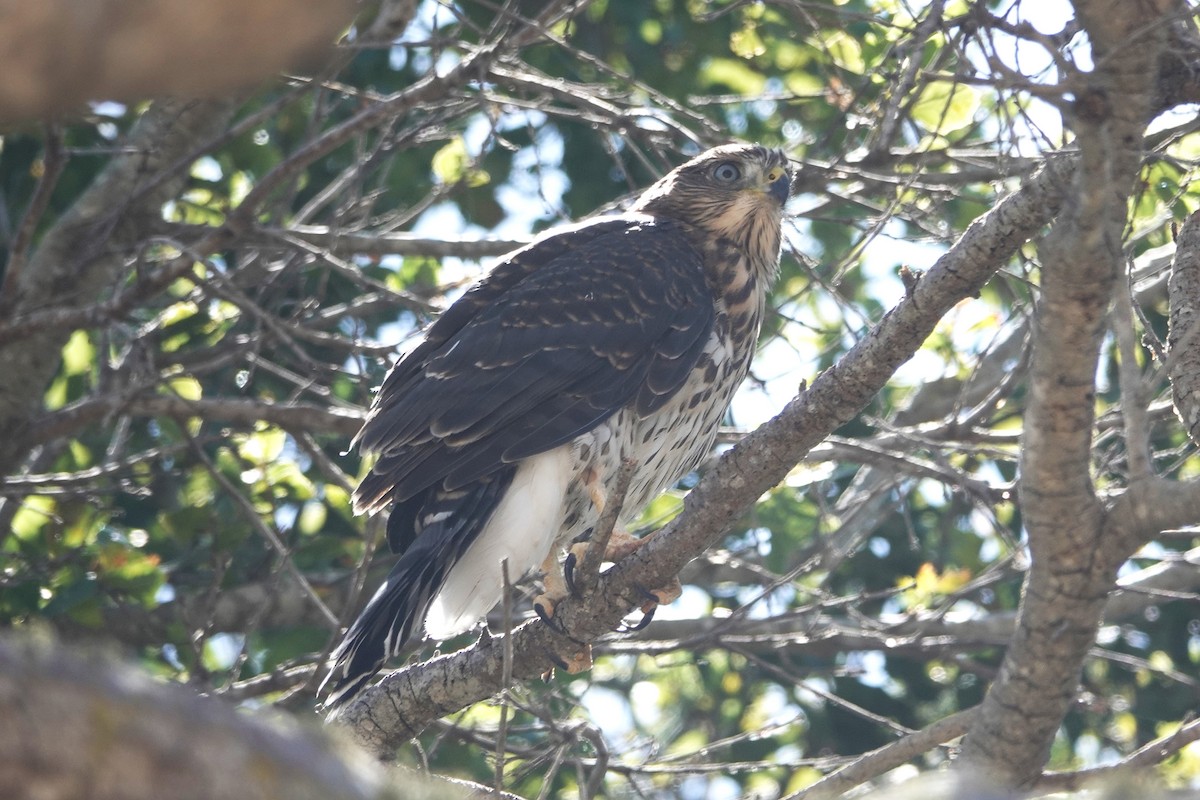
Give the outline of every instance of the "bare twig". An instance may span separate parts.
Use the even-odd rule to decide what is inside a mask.
[[[1150,433],[1142,374],[1138,362],[1138,352],[1132,296],[1132,286],[1120,286],[1115,293],[1114,309],[1111,317],[1120,356],[1119,362],[1121,394],[1121,409],[1125,422],[1125,438],[1130,481],[1145,480],[1153,475],[1150,445]]]
[[[1070,772],[1050,772],[1043,774],[1035,787],[1040,792],[1054,792],[1075,791],[1110,781],[1118,775],[1140,771],[1159,765],[1193,742],[1200,741],[1200,719],[1185,719],[1177,729],[1148,743],[1120,761],[1113,764]]]
[[[922,729],[906,735],[895,741],[862,755],[851,763],[824,777],[815,783],[799,791],[787,796],[786,800],[821,800],[838,797],[844,793],[885,773],[921,755],[938,746],[964,735],[977,715],[977,709],[969,709],[948,716]]]
[[[10,244],[8,258],[0,291],[0,318],[5,318],[18,301],[16,295],[19,277],[26,264],[28,252],[36,230],[49,204],[52,193],[66,165],[67,157],[64,150],[62,129],[56,125],[45,125],[45,149],[41,163],[41,172],[33,194]]]
[[[291,556],[291,550],[283,542],[272,528],[264,523],[257,510],[215,465],[201,446],[194,444],[193,451],[204,465],[210,475],[241,510],[245,518],[258,533],[269,543],[304,593],[321,614],[332,629],[337,630],[339,621],[337,617],[317,594],[308,580],[296,566]]]
[[[509,574],[508,558],[501,559],[502,593],[502,613],[504,632],[502,641],[503,655],[502,679],[506,688],[500,694],[500,717],[496,740],[493,786],[496,791],[504,791],[504,771],[506,760],[506,745],[509,722],[509,689],[512,679],[512,590]]]

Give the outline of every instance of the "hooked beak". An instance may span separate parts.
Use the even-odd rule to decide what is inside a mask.
[[[791,182],[790,177],[786,170],[781,167],[774,167],[768,172],[767,176],[769,183],[768,192],[781,206],[785,204],[790,195],[790,186]]]

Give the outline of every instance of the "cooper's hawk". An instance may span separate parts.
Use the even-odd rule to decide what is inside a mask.
[[[387,525],[389,545],[401,557],[334,653],[328,708],[344,704],[423,627],[430,638],[441,641],[472,628],[502,597],[501,560],[514,579],[541,564],[549,571],[548,586],[561,587],[560,548],[591,531],[624,458],[635,463],[620,521],[625,522],[708,455],[732,396],[749,370],[769,288],[778,271],[783,210],[791,186],[787,159],[781,151],[739,144],[713,148],[676,169],[645,191],[629,213],[559,228],[507,256],[483,280],[445,311],[415,348],[388,373],[356,442],[379,458],[354,495],[356,512],[391,510]]]

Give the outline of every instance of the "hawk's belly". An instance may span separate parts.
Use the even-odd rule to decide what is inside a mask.
[[[708,454],[733,395],[748,371],[752,349],[736,353],[728,340],[715,335],[683,388],[659,410],[643,418],[630,409],[622,410],[591,431],[556,449],[522,460],[506,496],[462,558],[450,571],[444,585],[431,604],[425,628],[434,639],[445,639],[469,629],[499,601],[502,591],[500,561],[507,560],[512,581],[537,567],[548,554],[590,534],[600,515],[589,491],[587,478],[594,475],[604,494],[611,495],[623,459],[631,458],[636,465],[618,523],[621,527],[638,516],[646,504],[680,480]]]
[[[664,407],[644,418],[629,409],[622,410],[594,430],[575,439],[571,444],[575,475],[567,490],[562,529],[555,546],[564,546],[575,539],[588,535],[599,516],[583,479],[591,472],[598,477],[606,494],[611,494],[623,459],[631,458],[636,464],[618,523],[622,527],[637,517],[648,503],[680,480],[711,452],[719,426],[738,387],[748,371],[751,353],[734,355],[727,343],[715,338],[685,385]]]

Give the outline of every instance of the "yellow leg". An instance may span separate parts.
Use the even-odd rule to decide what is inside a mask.
[[[607,504],[607,493],[599,480],[599,475],[595,469],[589,468],[584,475],[584,484],[589,494],[590,499],[598,514],[602,514]]]
[[[640,545],[640,540],[632,536],[620,526],[615,526],[612,532],[602,560],[614,562],[618,561],[636,550]],[[594,469],[589,469],[584,478],[586,487],[591,501],[598,515],[602,515],[607,505],[607,493],[599,479],[598,473]],[[571,552],[575,553],[577,559],[581,559],[587,547],[586,543],[579,543],[571,548]]]
[[[590,645],[585,644],[576,652],[569,657],[564,662],[564,667],[567,673],[572,675],[581,673],[590,669],[593,665],[592,654]]]
[[[544,591],[533,599],[533,607],[540,617],[547,620],[553,617],[556,604],[570,594],[563,573],[562,566],[557,557],[557,553],[553,549],[546,557],[542,563],[541,568],[544,573],[543,583]]]
[[[635,537],[619,526],[613,529],[602,560],[616,563],[635,552],[649,540],[653,533],[644,538]],[[607,503],[607,495],[596,471],[589,469],[584,478],[585,484],[591,501],[598,514],[602,515]],[[682,594],[681,582],[675,576],[667,586],[648,592],[657,598],[657,603],[648,600],[641,609],[647,613],[657,604],[670,604]],[[588,546],[588,542],[581,542],[571,546],[570,551],[576,558],[576,563],[580,563]]]
[[[556,552],[552,551],[543,562],[541,567],[545,575],[543,580],[544,592],[534,598],[533,605],[536,612],[552,628],[556,627],[556,623],[552,623],[556,604],[569,594],[561,564],[556,557]],[[579,649],[565,656],[561,653],[552,655],[557,664],[569,674],[577,674],[589,670],[592,665],[591,645],[582,644]]]
[[[677,577],[673,577],[667,585],[648,592],[656,598],[654,601],[647,601],[642,607],[642,612],[647,612],[656,605],[665,605],[669,604],[680,597],[682,593],[682,587],[681,583]]]
[[[623,529],[617,526],[612,533],[604,553],[604,560],[616,563],[636,551],[649,539],[641,539],[633,536]]]

